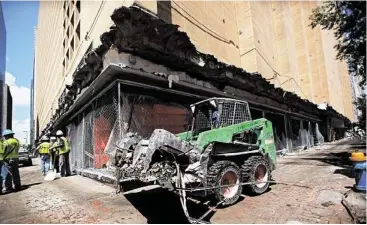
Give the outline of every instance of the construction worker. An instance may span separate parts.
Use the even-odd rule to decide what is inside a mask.
[[[36,151],[37,151],[40,157],[41,171],[43,175],[46,175],[50,167],[50,145],[48,137],[45,136],[41,138],[41,144],[37,147]]]
[[[68,141],[64,136],[63,138],[63,132],[60,130],[59,129],[56,133],[57,141],[57,145],[56,147],[58,151],[59,157],[59,168],[61,177],[69,176],[71,175],[69,161],[69,157],[70,147]]]
[[[58,167],[59,162],[58,158],[57,149],[55,148],[57,145],[56,137],[52,136],[50,139],[50,148],[51,158],[50,169],[54,169],[54,165],[57,173],[59,172],[59,167]],[[57,166],[55,166],[56,164]]]
[[[0,195],[3,191],[3,186],[5,189],[5,182],[7,174],[6,168],[4,167],[4,163],[3,159],[5,151],[6,145],[5,141],[1,138],[0,141],[0,174],[1,172],[0,179]],[[4,173],[2,173],[2,171],[4,168]]]
[[[8,130],[3,131],[3,136],[5,139],[6,146],[5,148],[5,152],[3,157],[4,162],[4,166],[6,166],[6,170],[8,171],[8,175],[5,181],[5,186],[7,190],[11,190],[13,189],[12,184],[13,183],[16,191],[20,190],[21,186],[21,183],[19,171],[19,164],[18,153],[20,145],[19,141],[15,138],[14,137],[14,133],[12,130],[6,129]]]

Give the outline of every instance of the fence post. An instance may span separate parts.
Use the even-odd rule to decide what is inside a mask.
[[[92,165],[89,165],[89,167],[94,169],[95,167],[96,160],[95,155],[96,157],[95,150],[96,152],[95,145],[95,139],[94,135],[95,127],[95,122],[96,110],[98,110],[98,107],[101,100],[100,99],[101,97],[96,99],[96,104],[92,104],[93,106],[93,108],[91,114],[91,139],[92,157]]]
[[[119,138],[123,137],[122,136],[122,130],[121,117],[122,119],[121,110],[121,84],[122,83],[118,82],[117,88],[118,90],[118,94],[117,92],[118,96],[117,95],[118,99],[118,113],[117,120],[119,127]]]
[[[81,147],[82,155],[82,169],[85,169],[85,151],[84,153],[85,149],[84,150],[85,146],[85,114],[83,111],[82,116],[82,149]]]

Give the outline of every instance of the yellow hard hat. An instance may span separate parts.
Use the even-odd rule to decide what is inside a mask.
[[[362,152],[358,150],[354,152],[351,155],[350,160],[355,162],[364,161],[366,160],[366,157],[363,152]]]

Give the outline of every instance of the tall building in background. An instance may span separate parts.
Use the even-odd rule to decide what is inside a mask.
[[[4,126],[3,116],[5,112],[3,107],[4,101],[4,91],[5,81],[6,61],[6,31],[4,17],[2,6],[2,4],[0,1],[0,128],[3,128]]]
[[[2,129],[12,129],[12,125],[13,105],[13,101],[9,86],[5,84],[4,93],[3,110],[4,108],[3,117],[3,125]]]
[[[310,22],[308,19],[311,12],[319,3],[306,1],[251,1],[247,2],[243,1],[232,2],[226,1],[201,2],[191,1],[167,1],[163,2],[151,1],[40,1],[35,48],[34,103],[34,112],[35,130],[42,130],[50,120],[58,105],[58,100],[67,84],[71,84],[73,74],[87,51],[100,45],[100,35],[107,31],[113,23],[110,17],[115,9],[124,6],[130,6],[135,3],[145,8],[166,22],[179,25],[181,31],[186,32],[192,42],[200,52],[214,55],[218,60],[244,69],[249,72],[258,72],[277,87],[293,93],[316,104],[326,103],[351,120],[355,120],[352,102],[352,89],[346,63],[335,60],[336,53],[333,47],[336,42],[331,32],[322,30],[318,28],[312,29],[308,26]]]
[[[34,49],[33,55],[34,53],[33,62],[33,70],[31,82],[31,86],[30,105],[30,130],[29,135],[30,145],[34,146],[35,143],[34,142],[36,136],[35,129],[34,110],[34,79],[35,73],[34,75],[35,69],[35,42],[36,26],[34,29],[34,42],[33,51]]]
[[[35,125],[33,113],[34,111],[34,84],[33,79],[32,77],[31,84],[31,96],[30,103],[30,142],[28,142],[32,145],[34,145],[35,135]]]

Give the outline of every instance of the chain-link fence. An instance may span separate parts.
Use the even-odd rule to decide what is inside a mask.
[[[117,99],[117,89],[115,86],[98,98],[93,101],[87,108],[73,119],[72,123],[68,125],[69,136],[71,148],[70,159],[71,160],[70,164],[74,172],[79,169],[92,168],[106,168],[109,162],[109,157],[105,152],[106,147],[109,140],[109,137],[113,127],[117,120],[116,120],[118,112]]]
[[[305,120],[298,119],[291,117],[286,118],[284,114],[279,114],[268,112],[265,113],[265,118],[271,121],[273,126],[274,136],[275,143],[278,154],[284,154],[288,152],[296,151],[299,149],[309,148],[317,145],[321,145],[324,143],[324,139],[319,129],[318,123]],[[255,115],[261,116],[261,113],[255,111]]]
[[[117,84],[94,101],[82,112],[73,119],[72,123],[68,125],[69,136],[71,148],[70,159],[70,163],[73,171],[84,169],[110,169],[115,154],[116,148],[127,133],[137,133],[143,137],[148,138],[154,130],[158,128],[167,130],[173,133],[179,133],[187,130],[191,117],[191,113],[189,110],[184,98],[178,99],[172,99],[171,97],[158,92],[147,93],[143,90],[121,87]]]

